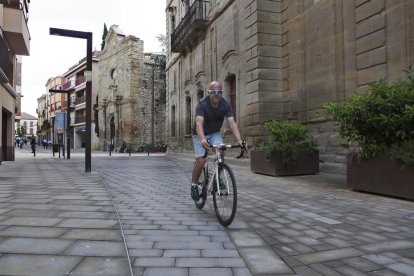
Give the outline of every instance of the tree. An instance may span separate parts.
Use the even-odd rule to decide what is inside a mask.
[[[162,47],[162,53],[165,53],[166,52],[166,48],[167,44],[166,36],[162,34],[158,34],[156,37],[156,38],[160,43],[160,44]]]
[[[17,128],[17,135],[20,137],[24,137],[26,133],[26,130],[24,126],[23,125]]]
[[[151,54],[151,59],[155,61],[156,66],[159,68],[160,76],[159,76],[161,80],[162,86],[163,87],[161,91],[161,93],[158,100],[160,103],[165,104],[166,102],[166,76],[165,72],[166,64],[166,56],[163,54]]]
[[[105,46],[105,40],[108,33],[108,30],[105,22],[104,25],[103,33],[102,37],[101,50],[103,50]]]

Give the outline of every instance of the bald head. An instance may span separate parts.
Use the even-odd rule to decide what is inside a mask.
[[[216,81],[214,81],[210,83],[209,90],[214,90],[218,89],[222,90],[222,84],[221,86],[220,82]]]

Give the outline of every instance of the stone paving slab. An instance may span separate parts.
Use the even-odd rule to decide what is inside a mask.
[[[57,254],[61,253],[73,243],[73,241],[69,240],[52,239],[52,238],[47,239],[43,238],[8,238],[0,242],[0,252],[5,253],[38,254]]]
[[[0,256],[0,275],[32,275],[36,276],[53,275],[65,275],[71,272],[73,268],[75,268],[81,260],[82,258],[74,256],[67,256],[45,255],[29,255],[15,254],[9,255],[8,254]]]
[[[66,232],[66,229],[50,227],[36,227],[14,226],[8,226],[10,227],[5,226],[4,230],[0,230],[0,236],[11,237],[21,237],[44,238],[55,238],[59,237],[64,233]]]
[[[99,275],[112,276],[117,275],[115,276],[131,275],[128,262],[126,258],[111,258],[105,257],[101,258],[95,257],[85,257],[81,262],[72,272],[73,275],[83,275],[87,276],[88,275],[92,276]]]

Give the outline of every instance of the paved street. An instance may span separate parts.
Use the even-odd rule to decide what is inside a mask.
[[[237,215],[232,225],[225,229],[217,222],[210,197],[204,210],[197,210],[190,199],[189,186],[193,157],[187,154],[162,154],[147,156],[143,154],[127,154],[94,152],[92,156],[92,173],[84,174],[84,152],[72,152],[70,161],[53,155],[50,150],[39,149],[35,158],[28,147],[16,150],[16,161],[3,163],[0,167],[0,275],[236,275],[414,275],[414,202],[351,191],[346,188],[344,178],[325,174],[293,177],[272,177],[251,173],[247,161],[229,161],[236,175],[239,195]]]

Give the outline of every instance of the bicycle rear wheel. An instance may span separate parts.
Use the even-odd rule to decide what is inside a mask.
[[[202,209],[204,206],[206,201],[207,195],[207,187],[208,181],[207,172],[205,168],[206,167],[203,167],[202,172],[199,178],[198,184],[199,188],[198,187],[199,191],[200,199],[197,201],[195,201],[195,204],[198,209]]]
[[[219,172],[220,190],[220,194],[216,191],[214,191],[213,196],[214,209],[217,217],[219,221],[223,226],[227,226],[231,224],[235,216],[237,207],[237,190],[235,178],[233,173],[230,167],[226,164],[222,164],[219,169],[218,174]],[[215,180],[214,183],[215,190],[217,190],[217,185]]]

